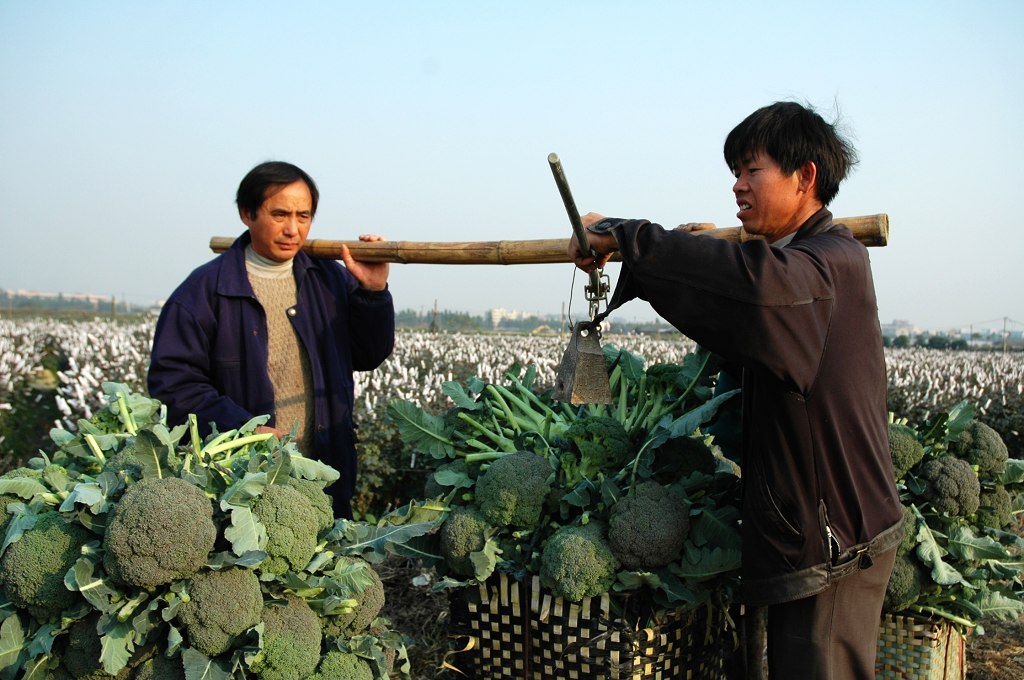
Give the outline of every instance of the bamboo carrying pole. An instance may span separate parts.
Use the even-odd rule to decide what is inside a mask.
[[[341,244],[346,244],[356,260],[368,262],[385,262],[407,264],[485,264],[496,265],[560,263],[570,263],[567,253],[568,239],[555,239],[488,241],[484,242],[388,241],[373,242],[308,239],[301,250],[313,258],[340,259]],[[887,245],[889,230],[888,217],[885,213],[833,220],[838,224],[845,224],[860,242],[870,247]],[[735,241],[743,241],[755,238],[743,232],[741,227],[713,229],[695,233]],[[218,253],[226,251],[234,241],[236,237],[212,237],[210,243],[211,250]]]

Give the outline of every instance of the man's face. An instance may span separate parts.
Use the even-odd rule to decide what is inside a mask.
[[[769,242],[773,242],[797,230],[821,205],[816,196],[815,171],[814,164],[809,162],[793,173],[787,175],[772,157],[763,152],[758,152],[744,159],[733,171],[736,178],[733,189],[737,204],[741,208],[737,215],[747,233],[764,236]]]
[[[279,187],[271,187],[268,191],[263,203],[254,217],[240,210],[240,217],[249,229],[253,248],[259,255],[278,262],[287,262],[297,254],[307,238],[312,219],[312,198],[308,186],[301,180]]]

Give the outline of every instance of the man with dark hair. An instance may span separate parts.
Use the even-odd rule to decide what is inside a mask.
[[[394,306],[387,284],[389,264],[356,262],[347,247],[342,246],[343,267],[330,260],[313,260],[301,251],[317,209],[319,193],[313,178],[292,164],[274,161],[255,166],[241,181],[236,196],[239,215],[247,229],[227,251],[193,271],[164,304],[156,329],[148,378],[149,393],[167,406],[169,422],[178,424],[194,413],[204,434],[215,424],[220,432],[239,427],[255,416],[270,415],[268,424],[259,428],[282,437],[294,431],[299,450],[338,469],[342,478],[326,489],[334,498],[336,516],[350,517],[357,469],[353,415],[354,370],[373,370],[389,356],[394,346]],[[360,235],[362,241],[383,241],[379,235]]]
[[[825,208],[856,160],[852,147],[814,111],[796,103],[780,102],[755,111],[726,137],[724,157],[735,178],[733,189],[744,231],[761,238],[738,243],[700,236],[686,229],[668,230],[644,220],[606,219],[594,213],[584,216],[592,253],[583,253],[573,239],[568,253],[585,272],[602,265],[615,250],[624,262],[611,306],[636,297],[649,301],[657,312],[683,333],[742,369],[743,564],[740,599],[752,606],[768,606],[768,661],[772,679],[874,678],[875,649],[883,597],[902,533],[902,519],[887,440],[887,379],[868,252]]]

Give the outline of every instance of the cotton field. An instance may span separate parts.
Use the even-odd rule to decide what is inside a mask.
[[[102,382],[121,382],[136,390],[143,391],[154,321],[120,322],[100,319],[67,323],[54,320],[0,321],[0,416],[11,418],[16,390],[32,385],[34,400],[54,399],[59,424],[73,430],[78,417],[89,417],[103,402]],[[399,334],[395,354],[377,371],[357,374],[357,409],[365,414],[383,414],[387,402],[395,398],[413,399],[437,411],[450,406],[441,388],[446,381],[463,380],[473,375],[495,382],[513,363],[537,365],[539,384],[551,384],[567,340],[566,335],[538,336],[404,332]],[[918,421],[967,398],[1012,444],[1024,427],[1024,353],[949,351],[914,348],[887,350],[891,408]],[[649,363],[678,361],[695,346],[690,340],[674,335],[666,337],[638,336],[609,336],[602,340],[639,354]],[[44,365],[54,366],[54,372],[43,371]]]

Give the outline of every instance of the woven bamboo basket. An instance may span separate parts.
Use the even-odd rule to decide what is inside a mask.
[[[927,680],[964,680],[966,676],[966,640],[952,624],[935,620],[889,614],[884,614],[879,631],[876,664],[876,679]]]
[[[460,649],[450,654],[446,665],[476,680],[670,680],[724,680],[724,657],[733,640],[722,613],[702,608],[684,615],[664,610],[652,627],[638,628],[613,615],[613,596],[606,594],[573,604],[544,590],[535,575],[522,583],[502,574],[475,588],[458,590],[451,599],[452,631]]]

